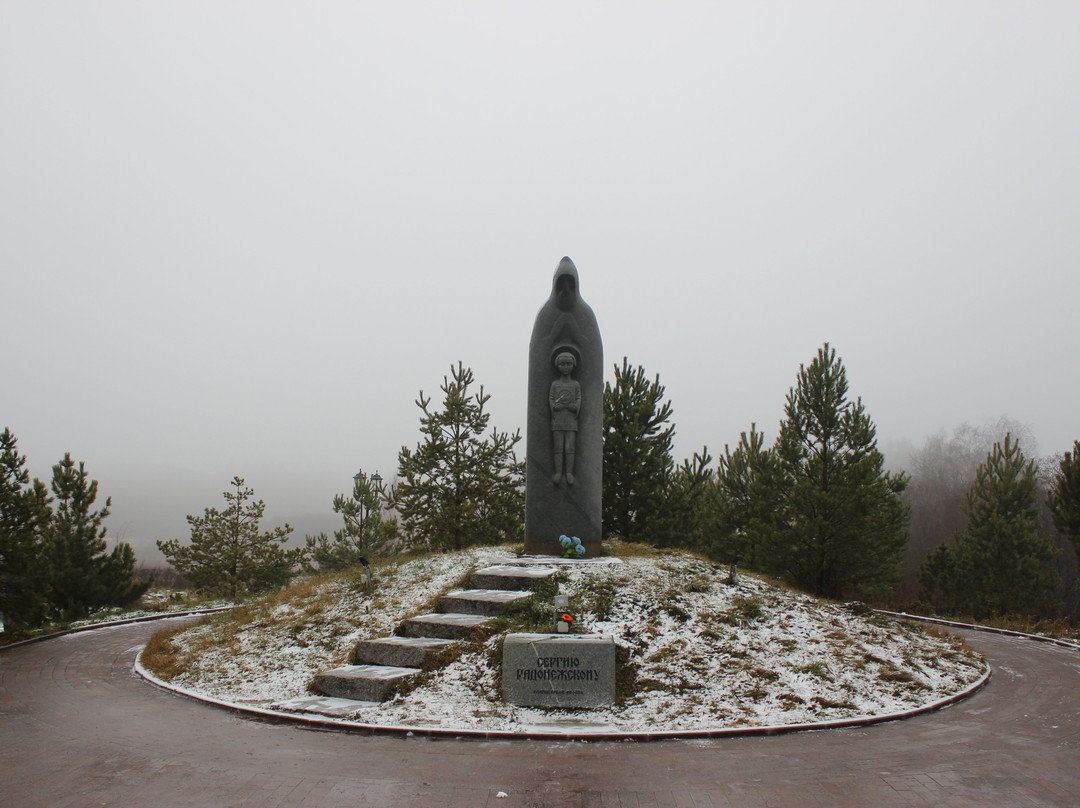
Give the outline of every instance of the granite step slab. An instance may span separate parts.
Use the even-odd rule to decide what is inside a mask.
[[[458,613],[431,613],[414,617],[400,623],[397,630],[398,635],[407,637],[438,638],[452,640],[461,640],[468,639],[475,629],[489,622],[491,618],[487,616]]]
[[[272,703],[269,709],[291,712],[307,713],[333,717],[350,716],[365,708],[378,707],[378,702],[328,697],[308,696]]]
[[[316,690],[325,695],[335,698],[363,701],[381,702],[387,699],[396,685],[403,680],[420,673],[419,669],[410,667],[371,665],[355,665],[342,667],[319,673],[315,676],[314,685]]]
[[[359,665],[377,665],[416,668],[422,668],[427,660],[443,648],[453,644],[454,640],[429,637],[390,636],[361,641],[357,644],[354,655],[355,662]]]
[[[554,575],[558,569],[553,565],[544,564],[524,565],[514,565],[506,564],[487,567],[473,573],[470,577],[471,586],[478,589],[511,590],[519,591],[532,589],[540,583]]]
[[[469,589],[453,591],[439,598],[439,611],[449,613],[453,612],[493,617],[501,615],[512,603],[533,597],[530,591],[515,591],[499,589]]]

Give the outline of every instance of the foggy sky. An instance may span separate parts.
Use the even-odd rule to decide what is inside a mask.
[[[1080,436],[1077,302],[1080,298],[1080,47],[1080,4],[1072,2],[678,3],[62,2],[2,0],[0,11],[0,290],[4,323],[0,414],[39,478],[69,450],[113,498],[110,536],[132,542],[143,559],[154,539],[188,536],[183,515],[218,505],[232,475],[241,475],[267,504],[268,523],[318,514],[334,525],[329,503],[359,468],[393,477],[398,449],[419,441],[417,392],[433,393],[458,359],[474,369],[500,430],[524,427],[528,335],[563,254],[579,266],[582,296],[596,311],[609,370],[625,356],[660,376],[674,405],[679,459],[708,443],[714,455],[756,421],[771,442],[799,367],[829,340],[887,444],[1006,415],[1030,426],[1041,453],[1061,452]]]

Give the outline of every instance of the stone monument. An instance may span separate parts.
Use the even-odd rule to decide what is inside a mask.
[[[564,257],[556,268],[550,297],[538,312],[530,340],[527,408],[525,553],[531,554],[561,555],[560,535],[577,536],[585,548],[587,557],[599,555],[601,544],[602,449],[603,435],[603,354],[599,330],[592,309],[580,296],[578,270],[569,257]]]

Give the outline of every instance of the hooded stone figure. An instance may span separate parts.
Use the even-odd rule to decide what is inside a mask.
[[[603,359],[601,339],[593,309],[580,297],[578,270],[568,256],[563,258],[556,269],[550,297],[537,314],[530,342],[526,450],[527,471],[526,488],[525,553],[561,555],[560,535],[577,536],[586,549],[586,556],[596,556],[600,553],[601,517],[603,414]]]

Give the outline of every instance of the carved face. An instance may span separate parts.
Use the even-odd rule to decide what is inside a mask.
[[[572,275],[567,273],[559,276],[556,281],[555,287],[556,305],[563,310],[567,310],[572,307],[577,297],[576,280]]]
[[[563,353],[557,358],[556,367],[561,374],[568,375],[572,372],[576,364],[574,357],[568,353]]]

